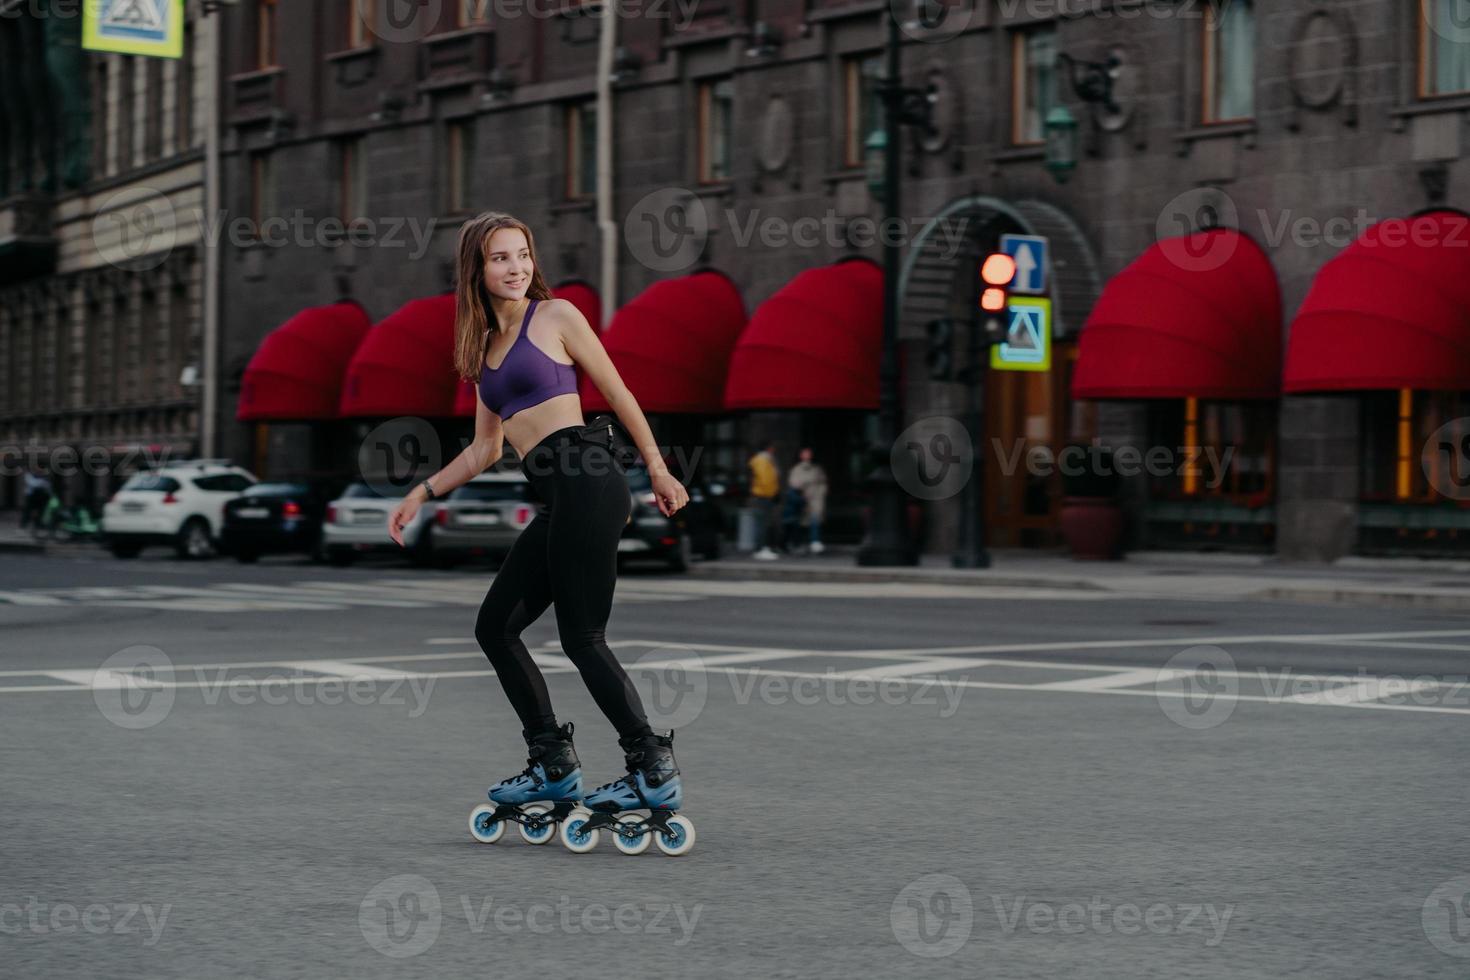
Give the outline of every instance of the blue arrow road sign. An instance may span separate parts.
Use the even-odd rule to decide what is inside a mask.
[[[1017,273],[1008,287],[1012,293],[1035,295],[1045,294],[1049,268],[1049,242],[1044,236],[1006,234],[1000,237],[1000,250],[1011,256],[1017,263]]]

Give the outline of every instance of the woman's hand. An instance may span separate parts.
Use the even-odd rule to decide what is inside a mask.
[[[651,488],[661,512],[667,517],[672,515],[687,504],[689,500],[688,492],[681,483],[666,471],[650,478]]]
[[[405,527],[412,522],[422,503],[412,490],[397,506],[390,515],[388,519],[388,532],[391,538],[402,547],[404,544],[402,534]]]

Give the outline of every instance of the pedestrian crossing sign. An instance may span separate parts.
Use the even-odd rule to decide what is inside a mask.
[[[182,57],[185,9],[183,0],[88,0],[83,6],[83,49],[158,57],[177,58]]]
[[[991,368],[995,370],[1036,371],[1042,372],[1049,371],[1051,366],[1051,320],[1052,304],[1049,298],[1023,296],[1012,296],[1009,301],[1006,336],[1004,340],[991,346]]]

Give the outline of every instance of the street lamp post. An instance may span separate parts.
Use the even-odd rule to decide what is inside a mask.
[[[871,503],[871,519],[868,533],[857,554],[857,564],[869,566],[917,565],[917,550],[907,527],[907,495],[897,482],[889,458],[897,437],[899,424],[897,336],[899,258],[897,245],[885,234],[883,249],[884,288],[883,329],[880,377],[878,444],[869,448],[873,468],[865,481]],[[931,89],[905,88],[901,81],[899,23],[893,11],[888,12],[887,61],[886,76],[876,85],[884,106],[884,129],[873,133],[865,143],[869,188],[875,190],[881,176],[882,208],[884,223],[900,212],[900,172],[901,124],[918,125],[932,132],[930,109],[935,96]]]

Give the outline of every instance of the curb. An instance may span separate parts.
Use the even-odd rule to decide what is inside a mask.
[[[723,565],[716,562],[693,564],[686,573],[690,577],[711,579],[819,582],[866,582],[955,585],[979,588],[1030,588],[1102,592],[1109,591],[1092,582],[1078,579],[1057,579],[1041,577],[988,576],[982,577],[973,573],[949,572],[937,569],[895,568],[774,567],[764,564]]]
[[[1438,593],[1418,591],[1380,591],[1337,589],[1332,590],[1274,587],[1250,594],[1248,599],[1326,605],[1348,605],[1387,608],[1413,608],[1465,612],[1470,612],[1470,594]]]

